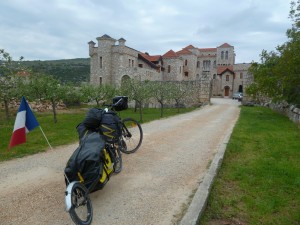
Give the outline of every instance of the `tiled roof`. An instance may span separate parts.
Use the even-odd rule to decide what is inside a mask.
[[[182,49],[187,49],[196,48],[192,45],[189,45],[184,48]]]
[[[228,44],[229,43],[225,43],[220,46],[218,47],[225,47],[223,48],[228,47],[234,47]]]
[[[227,66],[218,66],[217,69],[217,74],[222,74],[227,71],[232,72],[230,73],[234,73],[233,70],[233,66],[231,65]]]
[[[178,55],[189,54],[191,54],[193,53],[186,48],[183,49],[175,53]]]
[[[155,62],[160,61],[161,57],[161,55],[157,55],[151,56],[148,54],[142,53],[138,53],[140,54],[145,58],[150,61],[153,62]]]
[[[143,56],[147,55],[146,56],[148,55],[141,53],[138,54],[138,59],[140,59],[144,61],[146,63],[153,68],[157,69],[159,67],[157,66],[152,62]]]
[[[170,50],[161,57],[166,58],[175,58],[179,56],[172,50]]]

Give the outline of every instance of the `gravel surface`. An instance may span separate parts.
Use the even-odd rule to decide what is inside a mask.
[[[103,189],[91,194],[94,211],[93,224],[102,225],[166,225],[177,224],[182,217],[207,170],[224,137],[230,133],[239,115],[239,101],[228,99],[212,99],[212,105],[184,114],[174,117],[155,121],[142,125],[144,133],[144,140],[142,146],[136,153],[128,155],[123,154],[123,169],[121,173],[113,176]],[[77,148],[78,143],[59,147],[49,151],[31,156],[0,163],[0,224],[12,225],[40,225],[44,224],[55,225],[62,225],[73,224],[69,214],[64,211],[64,194],[65,188],[63,170],[67,161],[72,153]]]

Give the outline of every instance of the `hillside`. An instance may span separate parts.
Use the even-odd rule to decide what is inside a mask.
[[[76,83],[87,82],[89,81],[90,71],[90,59],[88,58],[78,58],[74,59],[51,60],[43,61],[38,60],[32,61],[25,61],[23,62],[26,67],[34,72],[38,72],[48,74],[53,76],[58,79],[63,83],[69,83],[67,82]]]

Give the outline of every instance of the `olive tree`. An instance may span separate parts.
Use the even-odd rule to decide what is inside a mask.
[[[190,96],[192,90],[189,85],[185,84],[187,83],[179,82],[172,82],[168,85],[170,85],[170,99],[174,100],[175,102],[175,107],[177,108],[177,112],[179,112],[180,107],[184,105],[184,104],[187,100],[187,97]]]
[[[111,102],[111,100],[114,96],[116,92],[116,90],[113,86],[109,85],[99,85],[85,84],[81,86],[80,91],[82,92],[83,98],[86,102],[88,102],[95,101],[98,107],[100,106],[100,102],[102,102],[103,103],[108,101]]]
[[[135,100],[136,104],[134,106],[139,108],[140,121],[142,122],[143,120],[143,107],[146,102],[151,96],[151,87],[150,89],[151,84],[150,81],[141,81],[132,79],[128,79],[122,83],[121,89],[121,93],[124,95],[126,95],[131,99]]]
[[[30,95],[33,100],[38,99],[42,101],[42,102],[45,101],[50,100],[53,113],[54,124],[55,123],[57,123],[57,114],[56,109],[57,105],[64,97],[65,92],[61,85],[59,81],[50,75],[40,74],[32,74],[29,81],[28,85],[31,91],[29,97]]]
[[[17,88],[19,76],[18,78],[17,73],[20,72],[24,71],[24,69],[21,65],[20,63],[23,59],[23,57],[20,57],[19,61],[15,62],[13,62],[12,58],[9,53],[5,52],[5,50],[0,48],[0,99],[4,104],[6,119],[9,119],[9,103],[14,99],[18,97],[22,94],[18,88]]]
[[[166,103],[170,101],[172,98],[171,91],[172,87],[170,83],[169,82],[153,81],[150,84],[151,97],[153,97],[160,105],[160,116],[163,117],[164,108]]]

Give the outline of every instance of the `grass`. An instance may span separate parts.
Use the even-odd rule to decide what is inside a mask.
[[[57,116],[58,122],[56,123],[53,122],[53,113],[34,113],[41,127],[49,141],[52,147],[69,144],[78,141],[78,135],[75,128],[84,118],[87,109],[76,108],[68,110],[59,111]],[[14,125],[16,114],[16,112],[12,112],[11,119],[8,121],[4,120],[5,116],[4,111],[0,111],[0,161],[3,161],[24,156],[46,151],[49,147],[40,129],[38,127],[26,135],[27,140],[26,143],[14,147],[8,151],[7,148],[9,144]],[[160,109],[143,109],[143,122],[159,119],[160,117]],[[139,121],[139,114],[132,109],[128,109],[119,113],[122,118],[131,117]],[[164,109],[164,117],[167,117],[177,115],[177,109]],[[180,114],[194,110],[194,108],[189,108],[185,109],[180,109]]]
[[[234,129],[230,140],[228,144],[222,165],[213,185],[206,209],[199,224],[232,224],[264,224],[262,225],[274,224],[287,225],[300,224],[300,129],[286,117],[263,107],[242,107],[240,117]]]

